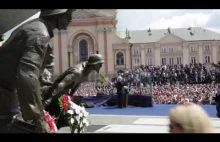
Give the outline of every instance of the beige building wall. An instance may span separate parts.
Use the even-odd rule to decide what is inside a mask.
[[[141,43],[130,43],[129,37],[125,38],[119,37],[116,33],[116,23],[117,25],[116,15],[110,16],[96,17],[90,13],[86,13],[87,12],[83,11],[74,14],[73,19],[66,31],[60,31],[62,32],[55,31],[53,41],[52,39],[52,44],[54,48],[55,63],[54,72],[55,75],[64,72],[68,67],[76,64],[81,63],[80,58],[80,46],[79,44],[81,40],[86,40],[88,44],[88,56],[97,52],[103,55],[105,62],[100,71],[110,76],[112,76],[120,70],[124,70],[133,68],[139,65],[155,65],[157,66],[162,65],[162,60],[167,64],[188,64],[192,62],[201,63],[205,63],[207,59],[211,62],[216,62],[220,61],[220,41],[187,41],[171,33],[156,41],[157,42]],[[101,13],[113,14],[118,12],[109,10]],[[119,54],[123,59],[117,60]]]

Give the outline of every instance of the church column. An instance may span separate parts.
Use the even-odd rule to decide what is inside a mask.
[[[97,30],[98,36],[98,42],[97,40],[98,44],[98,49],[99,55],[100,53],[103,57],[104,58],[105,58],[104,45],[104,34],[103,27],[99,27]],[[105,65],[103,65],[101,69],[100,68],[100,72],[106,73],[105,72],[105,68],[106,70]],[[105,64],[107,63],[103,63]]]
[[[114,57],[112,45],[112,37],[113,31],[112,33],[112,28],[110,27],[111,28],[106,28],[107,30],[106,29],[107,35],[107,41],[106,39],[107,45],[107,61],[106,63],[107,67],[108,71],[107,69],[107,74],[109,74],[113,75],[114,73]]]
[[[67,31],[61,31],[61,53],[59,53],[63,55],[61,55],[62,59],[61,58],[62,64],[61,73],[65,71],[67,68],[68,70],[68,54],[67,47],[68,49],[67,45],[68,47],[67,40]]]
[[[68,50],[67,48],[68,54],[68,67],[69,65],[70,63],[70,66],[73,66],[73,50],[72,45],[68,45]]]
[[[55,57],[54,60],[55,65],[54,66],[54,70],[53,68],[54,74],[55,76],[59,74],[59,46],[58,48],[59,44],[58,37],[59,31],[58,30],[54,30],[53,46],[53,53]]]
[[[129,68],[130,68],[130,64],[132,64],[129,62],[132,62],[130,57],[130,53],[129,44],[125,50],[126,56],[125,63],[126,61],[126,69]]]
[[[160,44],[156,44],[154,50],[154,65],[158,66],[161,65],[160,52]]]

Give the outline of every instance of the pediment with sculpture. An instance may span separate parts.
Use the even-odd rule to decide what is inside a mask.
[[[103,17],[113,17],[110,15],[108,15],[101,12],[103,10],[92,10],[78,9],[80,10],[76,10],[76,11],[72,13],[72,19],[86,19],[90,18]]]

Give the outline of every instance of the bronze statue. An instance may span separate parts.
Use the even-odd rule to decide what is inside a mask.
[[[4,43],[0,49],[0,132],[8,132],[7,126],[11,121],[14,116],[19,114],[19,105],[22,114],[22,118],[26,121],[33,120],[35,127],[35,132],[42,133],[49,132],[49,127],[45,119],[43,110],[44,109],[40,92],[40,85],[39,78],[42,73],[47,65],[49,59],[52,52],[52,48],[50,44],[50,39],[53,38],[53,29],[63,30],[67,30],[66,29],[72,18],[71,17],[73,10],[67,9],[42,9],[41,12],[40,17],[24,24],[19,27],[13,32],[8,40]],[[17,97],[19,101],[18,104]]]
[[[4,39],[5,35],[0,35],[0,42],[4,41]]]
[[[69,96],[73,96],[73,95],[78,88],[79,88],[81,84],[88,76],[93,70],[97,71],[97,73],[98,73],[104,62],[102,55],[98,54],[94,54],[89,57],[88,62],[85,62],[81,64],[76,65],[68,69],[55,80],[53,84],[49,90],[44,96],[44,105],[46,106],[50,104],[52,100],[57,98],[63,94],[65,93],[71,95]]]

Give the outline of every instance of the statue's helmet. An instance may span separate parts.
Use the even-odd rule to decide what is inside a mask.
[[[104,62],[102,55],[98,54],[94,54],[90,56],[88,60],[87,65],[95,65],[100,63],[103,64]]]
[[[70,9],[41,9],[40,17],[44,17],[54,15],[65,13],[69,11],[72,12],[76,10]]]

